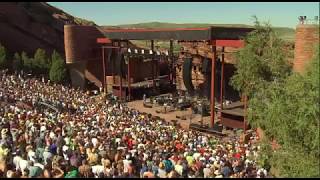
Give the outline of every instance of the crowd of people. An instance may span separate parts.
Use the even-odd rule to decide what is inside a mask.
[[[236,177],[245,178],[268,177],[268,171],[258,166],[257,161],[259,157],[259,147],[256,143],[258,137],[252,136],[247,142],[243,142],[238,139],[223,140],[213,136],[194,131],[177,128],[170,123],[163,120],[127,107],[118,101],[101,97],[93,98],[89,93],[69,87],[50,83],[40,79],[27,78],[19,74],[10,74],[1,70],[0,75],[0,128],[1,132],[0,155],[0,177],[26,177],[33,178],[37,177],[52,178],[92,177],[101,178],[133,177],[150,178],[187,178],[202,177],[206,178],[213,177],[217,178]],[[55,106],[57,110],[41,105],[41,102]]]

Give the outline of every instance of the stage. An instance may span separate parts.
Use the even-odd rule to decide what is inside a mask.
[[[244,121],[244,103],[239,101],[233,102],[231,104],[225,105],[221,111],[220,107],[220,103],[216,105],[215,121],[214,119],[215,127],[213,128],[209,128],[211,124],[211,117],[209,116],[203,117],[199,114],[193,114],[191,108],[186,108],[186,110],[174,110],[170,111],[170,108],[167,107],[166,113],[164,113],[164,106],[148,104],[149,107],[145,106],[142,100],[132,101],[127,103],[127,107],[139,110],[140,112],[147,113],[165,120],[165,121],[178,124],[177,126],[187,130],[191,129],[194,130],[206,133],[221,135],[225,134],[229,134],[234,130],[243,129],[245,124]],[[248,125],[246,123],[246,129],[248,129]],[[202,127],[201,124],[201,117],[202,119]]]
[[[143,102],[143,100],[138,100],[136,101],[128,102],[127,104],[129,108],[137,109],[138,110],[145,113],[152,114],[152,116],[157,116],[169,122],[175,121],[181,125],[181,128],[186,129],[188,130],[189,128],[190,123],[199,124],[200,126],[201,122],[201,115],[199,114],[193,114],[192,116],[192,112],[191,108],[187,108],[185,111],[181,111],[177,110],[172,112],[161,113],[157,113],[157,112],[165,110],[163,106],[153,106],[152,108],[144,107]],[[210,125],[210,116],[206,116],[208,117],[203,117],[203,124],[207,124]],[[178,115],[180,117],[184,116],[187,118],[184,120],[180,119],[182,118],[177,118]],[[220,121],[217,118],[216,116],[216,121]]]
[[[226,106],[221,110],[221,114],[222,118],[221,124],[225,126],[225,127],[237,129],[243,129],[246,125],[246,129],[248,129],[248,125],[244,123],[245,119],[244,118],[244,103],[239,101],[235,102],[234,102],[229,105]]]

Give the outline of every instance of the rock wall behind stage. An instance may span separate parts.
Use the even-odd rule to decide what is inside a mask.
[[[319,25],[305,24],[299,24],[296,28],[296,39],[295,43],[294,60],[293,70],[297,72],[302,72],[304,71],[307,64],[312,60],[314,53],[315,44],[320,42],[319,41]]]
[[[193,56],[191,75],[192,81],[193,86],[198,88],[201,93],[208,98],[210,97],[211,71],[211,62],[209,69],[209,77],[202,72],[204,67],[204,59],[208,59],[210,62],[213,55],[211,51],[211,46],[204,42],[193,43],[187,42],[180,42],[180,45],[182,45],[183,49],[180,53],[177,61],[176,72],[176,83],[177,89],[183,91],[187,91],[183,79],[183,68],[184,58],[188,56]],[[225,58],[224,81],[224,94],[225,98],[229,100],[236,101],[240,99],[239,94],[230,84],[230,79],[233,75],[235,70],[234,64],[236,63],[236,58],[235,54],[240,48],[225,47],[225,53],[224,60]],[[221,65],[220,60],[222,57],[222,47],[218,46],[217,49],[217,58],[220,59],[216,61],[216,68],[215,91],[215,95],[216,99],[220,99],[220,88],[221,74],[220,69]]]

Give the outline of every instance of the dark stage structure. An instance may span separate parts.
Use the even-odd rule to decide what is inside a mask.
[[[200,95],[207,98],[210,103],[211,128],[215,127],[215,113],[220,113],[220,121],[223,126],[234,128],[241,128],[245,130],[248,128],[244,114],[246,107],[246,97],[241,97],[242,101],[237,104],[224,105],[225,89],[225,75],[228,74],[227,79],[231,76],[228,72],[232,70],[232,63],[225,61],[225,57],[245,45],[242,38],[255,29],[251,28],[223,27],[193,28],[165,29],[129,29],[94,27],[85,27],[69,25],[65,27],[65,45],[67,62],[74,77],[71,76],[75,82],[79,79],[86,79],[92,81],[106,93],[111,92],[122,100],[131,101],[138,94],[140,89],[150,89],[150,92],[160,93],[159,90],[168,89],[172,89],[189,94],[191,96]],[[170,41],[170,46],[166,52],[155,49],[155,41]],[[151,45],[149,49],[140,48],[131,43],[131,40],[137,40],[150,41]],[[173,52],[173,45],[176,41],[184,47],[177,58]],[[235,50],[227,52],[227,49]],[[83,28],[87,31],[85,34]]]

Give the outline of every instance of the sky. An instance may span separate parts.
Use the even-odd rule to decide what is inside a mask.
[[[189,23],[201,23],[224,24],[243,24],[252,25],[253,21],[252,15],[256,15],[260,21],[269,21],[272,26],[294,28],[298,23],[298,16],[306,16],[313,19],[315,16],[319,16],[319,2],[50,2],[48,3],[63,10],[71,15],[93,21],[98,25],[112,25],[129,24],[149,22]]]

